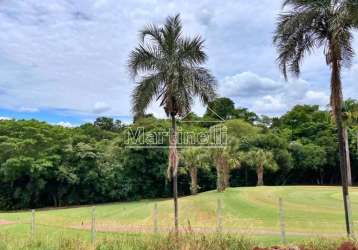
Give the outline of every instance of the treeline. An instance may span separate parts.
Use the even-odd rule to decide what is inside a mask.
[[[170,122],[147,115],[142,117],[137,117],[132,125],[124,125],[119,121],[104,117],[98,119],[92,124],[88,123],[76,128],[67,128],[33,120],[0,120],[0,209],[13,209],[98,203],[149,198],[170,197],[172,193],[170,180],[167,176],[168,160],[168,149],[164,147],[128,147],[128,133],[144,127],[146,133],[170,130]],[[246,109],[234,107],[234,103],[229,98],[219,98],[209,104],[209,108],[203,118],[191,113],[177,123],[182,131],[206,132],[214,126],[225,126],[227,130],[227,146],[223,148],[180,148],[179,191],[181,195],[214,189],[221,191],[230,186],[274,185],[301,184],[336,184],[340,183],[338,147],[336,131],[329,111],[321,111],[318,106],[300,105],[278,118],[260,117]],[[357,122],[358,103],[353,100],[347,100],[345,108],[345,125],[348,130],[353,182],[358,181]],[[221,118],[226,119],[224,123],[220,122]],[[134,136],[146,136],[141,133]],[[166,146],[169,142],[164,142],[162,146]]]

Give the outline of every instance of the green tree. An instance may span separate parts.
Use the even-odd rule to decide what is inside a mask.
[[[170,140],[169,161],[169,166],[171,170],[173,182],[174,216],[175,229],[178,230],[178,200],[177,181],[178,155],[176,145],[177,140],[176,133],[176,116],[184,116],[190,111],[194,96],[198,96],[205,105],[215,97],[215,87],[216,83],[214,78],[206,68],[199,66],[207,60],[207,56],[203,49],[203,40],[198,36],[192,39],[183,37],[180,16],[176,16],[167,18],[164,26],[150,25],[146,27],[140,32],[141,36],[141,41],[138,47],[131,52],[129,60],[129,69],[133,77],[138,77],[139,79],[132,95],[132,103],[134,113],[137,117],[144,112],[153,99],[158,100],[171,120],[172,124],[172,132]]]
[[[292,163],[292,158],[288,150],[288,143],[285,138],[274,133],[270,132],[268,133],[258,134],[247,139],[248,143],[246,147],[245,151],[251,150],[256,148],[271,152],[272,152],[274,160],[278,164],[279,168],[277,172],[280,175],[277,182],[274,184],[281,184],[286,182],[286,177],[293,166]]]
[[[100,128],[104,130],[108,130],[110,131],[114,130],[114,122],[113,118],[107,117],[97,117],[94,123],[95,126]]]
[[[349,140],[349,134],[348,132],[349,128],[358,126],[358,103],[356,100],[352,99],[348,99],[344,101],[343,112],[343,117],[345,128],[344,134],[346,147],[347,163],[347,171],[348,185],[352,185],[351,161],[350,159]],[[357,148],[358,146],[358,131],[356,135],[357,137]]]
[[[94,126],[98,127],[104,130],[111,131],[117,131],[123,127],[122,122],[119,120],[114,120],[114,119],[110,117],[106,117],[102,116],[104,117],[98,117],[94,122]]]
[[[204,117],[207,117],[211,119],[218,120],[224,120],[231,119],[234,113],[235,108],[234,103],[231,99],[224,97],[219,97],[221,98],[217,98],[212,101],[208,103],[208,106],[205,114]]]
[[[284,7],[291,7],[291,9],[280,15],[274,38],[274,42],[278,49],[278,62],[284,76],[287,78],[287,70],[298,76],[300,73],[300,65],[305,56],[317,47],[324,46],[325,48],[326,63],[331,67],[331,105],[336,122],[338,135],[343,197],[346,216],[347,233],[350,235],[351,231],[348,214],[348,206],[347,157],[345,148],[344,133],[342,118],[342,111],[343,105],[341,75],[341,69],[344,64],[349,64],[354,54],[352,46],[353,29],[358,28],[358,23],[356,19],[358,9],[354,0],[344,0],[340,1],[330,0],[284,0]]]
[[[289,147],[294,161],[294,170],[301,173],[306,171],[310,171],[310,173],[314,172],[318,173],[317,183],[322,185],[323,183],[324,166],[325,166],[327,162],[327,158],[326,153],[323,147],[310,143],[304,145],[299,142],[292,142]]]
[[[202,148],[196,147],[187,147],[181,151],[181,157],[184,165],[186,169],[190,176],[190,190],[192,195],[194,195],[198,193],[198,187],[199,189],[198,180],[198,169],[207,166],[208,157],[206,153]]]
[[[243,154],[242,159],[243,163],[244,161],[247,165],[256,169],[257,177],[257,186],[261,186],[264,185],[263,177],[264,173],[264,169],[269,169],[275,171],[278,169],[277,163],[274,160],[272,152],[260,149],[253,149]]]
[[[247,108],[238,108],[233,111],[233,117],[236,118],[242,119],[252,124],[255,122],[259,120],[259,118],[256,113],[253,112],[248,110]]]
[[[217,147],[219,148],[214,148],[211,150],[211,154],[214,162],[215,163],[217,179],[217,191],[219,192],[223,192],[227,188],[230,186],[230,173],[231,169],[240,167],[240,162],[237,156],[238,155],[233,154],[230,147]]]
[[[215,133],[216,141],[220,140],[221,144],[211,149],[211,156],[215,165],[216,169],[217,183],[216,187],[218,192],[223,192],[226,188],[230,186],[230,174],[231,170],[240,167],[240,157],[239,153],[240,139],[242,139],[242,135],[244,134],[248,136],[255,131],[251,125],[241,120],[229,120],[223,124],[217,125],[210,128],[214,131],[217,130],[222,132],[220,133]],[[227,135],[225,134],[224,130],[231,132]]]

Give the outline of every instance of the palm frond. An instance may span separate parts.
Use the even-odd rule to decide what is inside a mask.
[[[320,8],[326,8],[331,5],[331,0],[285,0],[283,3],[283,7],[291,6],[292,7],[296,9],[313,8],[315,9]]]
[[[332,45],[340,50],[339,58],[346,66],[350,66],[352,59],[354,55],[354,51],[352,47],[353,36],[351,32],[351,24],[350,19],[351,17],[348,9],[346,5],[342,5],[337,12],[329,20],[329,32],[331,35],[331,43],[335,43]]]
[[[346,3],[346,7],[348,10],[350,14],[351,22],[353,27],[358,28],[358,1],[356,0],[347,0]]]
[[[172,17],[168,17],[163,28],[163,32],[162,33],[165,41],[165,45],[164,43],[163,46],[166,50],[168,54],[173,54],[175,53],[178,42],[179,41],[182,34],[182,25],[181,21],[180,16],[178,13],[176,16]]]
[[[210,72],[206,69],[202,67],[195,67],[193,68],[187,69],[185,75],[185,80],[188,84],[190,90],[192,91],[193,95],[198,96],[203,104],[207,104],[211,101],[216,97],[216,93],[217,83],[215,79]]]
[[[145,77],[139,82],[137,84],[132,94],[132,106],[133,112],[135,115],[139,115],[144,113],[144,112],[151,102],[155,97],[155,96],[160,95],[160,88],[163,81],[162,76],[160,73],[158,74],[153,74]]]
[[[307,53],[309,54],[316,47],[321,46],[324,40],[320,30],[320,13],[313,11],[306,11],[302,12],[298,11],[293,11],[280,15],[277,27],[274,36],[273,41],[277,48],[279,54],[277,60],[280,68],[286,80],[287,78],[287,71],[290,71],[294,76],[298,76],[300,73],[300,64]]]
[[[163,29],[153,24],[149,24],[151,25],[147,25],[144,29],[140,31],[140,39],[143,44],[144,42],[146,37],[148,37],[153,41],[162,46],[163,40],[162,32],[163,34]]]
[[[160,52],[157,47],[149,45],[145,45],[141,44],[139,46],[132,51],[129,57],[128,67],[130,71],[132,77],[133,77],[137,76],[139,72],[155,71],[157,69],[161,62],[161,57]]]
[[[181,40],[179,44],[179,50],[178,54],[181,59],[182,60],[190,64],[201,64],[205,62],[207,60],[207,56],[203,49],[203,45],[204,41],[200,36],[196,36],[194,39],[186,38]]]

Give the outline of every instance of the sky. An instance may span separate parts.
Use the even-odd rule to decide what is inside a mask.
[[[257,113],[272,116],[281,115],[297,104],[317,104],[324,108],[329,103],[329,69],[325,63],[322,50],[318,50],[307,58],[302,66],[302,73],[299,79],[290,78],[287,82],[282,78],[275,61],[277,54],[272,42],[272,37],[277,17],[281,10],[282,0],[227,0],[223,1],[207,0],[180,0],[174,1],[159,0],[0,0],[0,119],[12,118],[21,119],[29,119],[33,118],[65,126],[73,126],[92,121],[99,116],[110,116],[128,123],[132,120],[130,96],[135,84],[126,67],[129,53],[139,42],[138,32],[147,24],[162,24],[167,16],[180,13],[184,27],[184,34],[188,36],[201,35],[205,40],[205,50],[210,58],[206,64],[218,81],[218,94],[233,99],[237,107],[245,107]],[[358,98],[358,55],[351,67],[343,70],[344,98]],[[154,102],[147,111],[159,117],[164,117],[164,111]],[[194,112],[202,114],[206,108],[197,103],[193,107]],[[358,43],[356,38],[353,43],[354,49],[358,52]]]

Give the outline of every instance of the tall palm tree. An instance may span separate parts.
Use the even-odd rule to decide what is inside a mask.
[[[336,122],[338,135],[343,197],[344,201],[346,225],[348,234],[351,235],[351,225],[348,210],[347,164],[344,137],[344,131],[342,123],[342,94],[341,71],[342,66],[349,65],[354,55],[353,49],[351,44],[353,30],[357,28],[358,10],[356,0],[285,0],[283,6],[285,11],[280,15],[274,37],[274,42],[278,50],[278,63],[283,74],[287,80],[287,70],[299,77],[301,63],[306,55],[310,53],[315,49],[323,46],[327,64],[331,69],[331,100],[330,102]]]
[[[193,38],[183,37],[182,32],[182,25],[179,14],[175,16],[167,18],[164,26],[152,25],[146,26],[140,33],[140,43],[130,54],[128,67],[134,79],[137,79],[137,84],[132,95],[132,103],[134,115],[137,117],[143,114],[150,103],[154,100],[159,101],[161,107],[163,107],[167,115],[171,119],[172,129],[170,138],[169,155],[169,166],[173,180],[174,218],[175,230],[178,231],[178,198],[177,183],[178,154],[176,146],[177,141],[176,134],[176,118],[182,116],[190,112],[194,96],[198,97],[205,105],[215,97],[216,81],[207,69],[201,66],[207,60],[207,56],[203,49],[203,40],[199,35]]]

